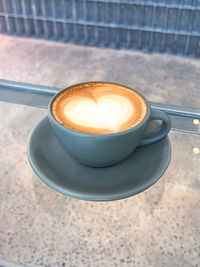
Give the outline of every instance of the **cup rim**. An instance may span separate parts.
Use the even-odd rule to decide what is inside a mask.
[[[69,132],[74,135],[79,135],[87,137],[106,137],[117,136],[127,134],[138,129],[140,127],[146,123],[150,116],[150,105],[148,101],[141,93],[134,89],[125,85],[123,85],[119,83],[110,82],[100,81],[91,81],[87,82],[84,82],[71,85],[61,90],[53,96],[48,105],[48,114],[53,121],[56,125],[64,130]],[[90,84],[91,83],[98,83],[109,84],[118,85],[124,87],[133,91],[140,95],[143,99],[144,100],[147,107],[147,112],[143,120],[134,126],[126,130],[114,133],[102,134],[97,134],[91,133],[93,134],[81,132],[71,129],[66,126],[65,126],[58,121],[57,121],[53,115],[51,107],[52,107],[52,104],[56,97],[64,91],[71,88],[72,87],[86,84]]]

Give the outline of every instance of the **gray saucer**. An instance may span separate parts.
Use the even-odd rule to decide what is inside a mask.
[[[28,156],[30,164],[36,174],[42,181],[55,190],[68,196],[80,199],[94,201],[108,201],[126,198],[139,193],[143,191],[152,185],[160,178],[167,168],[170,162],[171,156],[171,147],[169,137],[167,137],[153,144],[144,146],[136,149],[134,153],[122,162],[114,166],[103,168],[93,168],[82,165],[69,156],[62,148],[56,139],[53,133],[47,116],[34,128],[30,136],[28,148]]]

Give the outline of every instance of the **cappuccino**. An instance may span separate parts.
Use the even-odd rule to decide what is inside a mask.
[[[80,132],[92,134],[108,134],[115,133],[127,130],[135,126],[143,120],[147,112],[147,106],[146,102],[139,94],[132,90],[116,84],[95,82],[76,85],[68,88],[57,95],[52,104],[51,108],[54,118],[63,125],[73,130]]]

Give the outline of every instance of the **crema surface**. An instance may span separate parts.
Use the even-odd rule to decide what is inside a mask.
[[[52,104],[52,112],[56,120],[68,128],[81,132],[95,134],[101,134],[114,133],[126,130],[134,126],[143,120],[147,112],[147,106],[145,100],[140,95],[128,88],[118,85],[106,83],[88,83],[84,84],[73,86],[61,92],[55,99]]]

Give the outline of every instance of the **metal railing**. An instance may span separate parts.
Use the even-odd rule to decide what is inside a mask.
[[[24,83],[4,80],[0,80],[0,101],[3,101],[13,103],[26,105],[30,106],[43,108],[47,108],[49,102],[54,95],[62,89],[58,88]],[[170,117],[172,122],[172,130],[186,132],[200,135],[200,124],[197,122],[200,122],[200,109],[189,108],[178,106],[151,102],[152,107],[163,111],[167,113]]]

